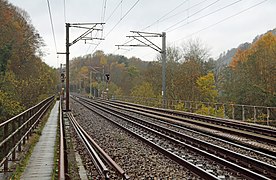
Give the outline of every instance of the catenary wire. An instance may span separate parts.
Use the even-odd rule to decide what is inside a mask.
[[[209,0],[204,0],[188,8],[187,8],[183,11],[179,12],[176,14],[170,16],[166,18],[166,16],[167,16],[180,7],[185,3],[189,0],[185,1],[178,5],[173,9],[164,15],[156,21],[146,27],[142,29],[142,31],[150,27],[159,22],[162,22],[182,13],[191,9],[207,1]],[[215,1],[214,3],[212,3],[208,6],[202,9],[205,9],[210,6],[218,2],[220,0]],[[127,44],[128,41],[127,41],[123,44]],[[196,13],[190,16],[190,17],[196,14]]]
[[[118,5],[117,5],[109,16],[106,20],[105,23],[109,20],[120,6],[121,3],[122,5],[123,0],[121,0]]]
[[[185,39],[194,35],[208,29],[221,23],[225,21],[241,14],[244,12],[245,12],[251,9],[264,3],[269,0],[264,0],[249,7],[240,11],[239,12],[225,18],[219,21],[204,28],[200,30],[190,34],[184,37],[177,40],[173,41],[174,43],[181,40]],[[238,0],[240,1],[236,1],[219,9],[216,10],[206,15],[207,16],[221,10],[233,5],[243,0]],[[192,21],[193,22],[199,20],[199,18]],[[149,53],[143,56],[143,57],[149,54]],[[199,17],[202,18],[204,17]],[[173,30],[169,31],[170,32]]]
[[[63,8],[64,12],[64,22],[66,23],[67,22],[66,15],[66,0],[64,0],[63,2],[64,10]]]
[[[144,30],[150,27],[159,22],[174,11],[180,7],[188,1],[189,0],[187,0],[181,3],[171,10],[164,15],[160,18],[151,24],[147,26],[144,28],[142,29]]]
[[[175,7],[170,11],[168,12],[160,18],[152,23],[141,30],[142,31],[143,31],[151,27],[157,23],[165,21],[173,17],[175,17],[175,16],[187,11],[205,2],[209,0],[204,0],[182,11],[168,17],[165,16],[167,16],[176,10],[188,1],[189,0],[186,0]],[[127,40],[124,44],[123,42],[124,45],[128,43],[128,42]],[[115,51],[119,50],[117,49],[117,47]]]
[[[111,29],[106,35],[105,38],[107,38],[107,37],[117,26],[130,12],[138,3],[140,0],[137,0],[132,6],[120,19]]]
[[[101,22],[104,22],[106,10],[107,2],[107,0],[103,0],[103,6],[102,11]]]
[[[208,17],[208,16],[220,11],[236,4],[242,1],[243,0],[239,0],[237,1],[236,1],[225,6],[218,9],[207,14],[195,19],[191,21],[189,21],[189,23],[184,24],[177,27],[166,32],[171,32],[182,27],[192,23],[201,19]]]
[[[56,53],[57,53],[57,49],[56,40],[55,36],[53,23],[51,11],[49,0],[47,0],[47,2],[49,14],[51,26],[53,37],[55,48]]]
[[[264,0],[251,6],[247,8],[242,10],[243,11],[239,11],[239,12],[225,18],[219,21],[204,28],[200,30],[190,34],[186,36],[175,41],[173,42],[176,42],[189,37],[193,36],[193,35],[203,31],[219,24],[225,21],[241,14],[249,10],[262,4],[266,2],[267,1],[269,0]]]
[[[120,19],[111,29],[106,35],[104,38],[105,40],[107,37],[117,26],[130,12],[138,3],[140,0],[137,0],[132,6]],[[95,47],[92,52],[93,55],[94,52],[101,43],[103,41],[100,41]]]
[[[193,8],[199,6],[197,5],[201,5],[201,4],[206,2],[207,1],[209,0],[205,0],[203,1],[202,1],[196,4],[192,5],[192,6],[185,9],[184,10],[177,13],[166,18],[165,18],[161,21],[159,22],[162,22],[172,18],[180,14],[182,14],[182,13],[187,11]]]
[[[191,15],[190,15],[187,17],[183,19],[172,25],[163,31],[167,31],[173,27],[179,25],[177,24],[181,23],[191,17],[201,12],[215,4],[221,0],[215,0],[217,1],[213,2],[210,4],[197,11]]]

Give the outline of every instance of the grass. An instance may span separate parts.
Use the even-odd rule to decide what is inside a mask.
[[[10,179],[15,180],[20,180],[21,175],[23,174],[32,154],[33,150],[41,135],[44,127],[50,115],[50,110],[53,108],[54,104],[52,104],[48,111],[44,116],[39,124],[37,129],[35,129],[29,139],[25,145],[24,149],[26,149],[26,153],[22,155],[21,153],[21,156],[19,164],[17,165],[15,170],[12,174]]]

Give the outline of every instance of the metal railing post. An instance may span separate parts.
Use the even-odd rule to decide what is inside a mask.
[[[267,125],[269,125],[270,112],[270,108],[268,106],[267,108]]]
[[[232,119],[235,119],[235,111],[234,104],[230,105],[232,106]]]
[[[245,121],[245,112],[244,105],[242,105],[242,120]]]
[[[12,140],[12,147],[14,147],[16,143],[16,138],[15,140],[16,135],[13,135],[12,138],[11,142]],[[16,155],[15,152],[16,154],[16,149],[14,149],[12,153],[12,160],[15,160]],[[16,129],[15,125],[15,121],[12,121],[12,131],[13,133]],[[18,122],[18,119],[17,120]]]
[[[254,123],[256,123],[257,117],[257,115],[256,106],[253,106],[254,110],[254,115],[253,120],[254,118]]]
[[[18,127],[20,127],[23,123],[23,116],[20,116],[18,122]],[[21,144],[23,143],[20,141],[18,145],[18,151],[22,151]],[[18,139],[20,139],[23,133],[22,134],[22,129],[20,129],[18,135]]]
[[[4,156],[6,156],[8,151],[8,141],[4,143],[3,148],[3,152]],[[7,138],[8,134],[8,124],[7,124],[5,125],[4,126],[4,134],[3,139]],[[7,172],[8,170],[8,158],[6,158],[4,164],[4,171]]]

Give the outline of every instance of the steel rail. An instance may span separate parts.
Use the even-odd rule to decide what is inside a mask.
[[[59,160],[58,175],[58,179],[60,180],[64,180],[66,179],[65,172],[65,158],[66,160],[65,156],[66,156],[64,144],[65,143],[64,138],[64,134],[63,117],[63,113],[62,102],[62,98],[60,98],[59,109],[59,132],[60,130],[59,137]]]
[[[138,107],[149,110],[157,111],[170,114],[188,118],[191,119],[197,120],[204,121],[211,123],[225,126],[225,125],[248,131],[257,133],[269,136],[276,137],[276,129],[268,126],[265,126],[253,124],[249,124],[245,122],[242,122],[237,120],[227,119],[216,117],[202,115],[194,113],[187,112],[160,108],[145,106],[143,105],[126,102],[120,101],[115,100],[114,102],[118,102],[121,106],[123,104],[131,106]]]
[[[195,144],[200,145],[200,148],[204,149],[209,152],[214,154],[218,154],[223,157],[233,161],[242,163],[243,165],[251,168],[251,170],[253,166],[253,168],[266,174],[270,174],[271,177],[276,177],[276,167],[258,160],[243,155],[218,146],[189,136],[170,129],[146,121],[142,119],[139,119],[135,117],[125,114],[122,115],[129,117],[128,118],[136,119],[144,124],[160,131],[166,134],[172,135],[174,137],[181,140],[182,141],[188,142],[193,145]],[[98,104],[98,106],[103,106],[99,104]]]
[[[109,170],[103,162],[96,151],[91,145],[88,141],[87,139],[79,127],[79,126],[72,114],[70,112],[66,114],[68,115],[67,116],[73,126],[73,127],[78,135],[80,139],[83,143],[88,151],[93,162],[99,173],[103,177],[106,179],[109,179]]]
[[[117,113],[115,114],[111,114],[120,118],[124,118],[116,114],[120,114],[127,118],[133,119],[137,122],[144,124],[148,127],[148,126],[156,130],[161,133],[161,135],[165,134],[170,135],[175,138],[180,140],[180,142],[185,141],[183,142],[187,142],[192,145],[195,145],[201,149],[208,151],[208,153],[211,153],[219,155],[225,159],[227,159],[231,161],[234,161],[234,163],[240,162],[244,166],[248,166],[245,168],[249,168],[257,171],[263,173],[263,175],[259,177],[260,178],[265,175],[268,174],[272,177],[276,177],[276,167],[271,165],[252,158],[246,156],[226,149],[206,142],[175,131],[146,121],[140,118],[134,117],[104,106],[96,102],[97,108],[102,107],[101,110],[106,112],[111,113],[110,111]],[[253,173],[248,173],[247,170],[237,168],[235,166],[231,168],[233,168],[238,171],[242,171],[249,176]],[[81,99],[83,100],[91,105],[93,103],[85,99]],[[253,175],[252,178],[258,178],[258,175],[257,176]],[[222,164],[227,165],[225,162],[221,162]],[[94,107],[95,105],[95,101],[93,105]]]
[[[173,110],[168,111],[167,109],[153,108],[147,106],[135,105],[127,106],[121,104],[127,104],[125,103],[121,103],[120,101],[120,106],[128,107],[128,111],[132,110],[137,111],[142,114],[143,111],[143,115],[150,116],[154,118],[165,119],[165,118],[169,118],[177,120],[180,122],[186,122],[204,127],[211,128],[217,130],[223,131],[229,133],[257,140],[268,143],[272,145],[276,145],[276,138],[271,136],[264,135],[248,131],[240,130],[238,129],[239,123],[236,124],[236,127],[233,128],[233,126],[229,127],[222,125],[213,124],[208,122],[198,121],[199,120],[200,120],[199,116],[192,118],[187,118],[173,115],[173,113],[168,113],[169,112]],[[276,134],[276,131],[274,131],[274,134]],[[160,112],[161,113],[163,114],[161,116]],[[206,118],[209,118],[207,115]],[[273,129],[269,129],[272,130],[273,132]],[[168,112],[167,113],[163,113],[166,112]],[[214,117],[210,117],[211,118],[213,118]]]
[[[251,147],[246,147],[248,146],[238,144],[234,142],[228,140],[228,141],[221,138],[219,138],[215,135],[209,135],[210,133],[207,134],[206,132],[200,132],[199,130],[195,130],[190,128],[183,127],[185,126],[178,125],[172,122],[172,123],[168,121],[160,121],[163,123],[172,126],[182,129],[186,131],[190,131],[190,132],[205,136],[213,139],[219,141],[233,145],[238,148],[242,148],[246,150],[248,150],[255,153],[266,156],[269,158],[274,159],[276,162],[276,157],[273,152],[269,151],[268,153],[265,153],[256,149],[255,147],[255,149]],[[120,104],[109,102],[111,101],[102,100],[98,101],[102,104],[109,105],[107,106],[112,106],[115,108],[121,109],[126,111],[135,112],[120,106],[119,106]],[[98,102],[97,100],[93,100],[93,102]],[[136,112],[138,111],[134,111]]]
[[[103,118],[113,123],[117,126],[128,132],[144,142],[145,143],[149,145],[170,158],[181,165],[188,168],[196,174],[203,178],[208,179],[218,179],[217,177],[207,172],[186,160],[172,153],[158,145],[150,141],[136,133],[130,130],[116,122],[103,115],[103,114],[96,111],[95,111],[85,104],[76,99],[73,99],[83,105],[85,107],[92,111]]]
[[[89,151],[94,159],[94,162],[96,162],[96,165],[101,171],[105,177],[105,178],[109,179],[108,175],[109,171],[108,169],[103,162],[101,158],[105,159],[104,160],[108,165],[113,167],[120,176],[124,179],[129,179],[129,177],[126,173],[110,156],[93,140],[88,134],[79,124],[75,119],[71,113],[67,113],[67,115],[70,120],[74,126],[75,130],[78,132],[81,137],[82,140],[89,149]]]
[[[150,131],[155,131],[155,133],[160,135],[161,136],[184,146],[194,152],[194,151],[214,161],[231,169],[237,172],[241,172],[243,175],[244,176],[248,178],[259,179],[268,179],[268,178],[264,176],[252,171],[233,163],[216,156],[209,153],[205,151],[203,151],[193,146],[180,141],[165,135],[164,134],[151,129],[147,127],[142,127],[147,129]],[[94,104],[89,104],[94,107],[100,109],[105,112],[113,115],[119,118],[137,125],[138,126],[144,126],[139,124],[138,124],[124,117],[117,114],[118,112],[115,113],[115,114],[111,112],[107,107],[101,108],[100,108]],[[83,104],[86,107],[90,109],[95,112],[97,111],[91,109],[90,107],[81,102],[79,103]],[[204,178],[206,178],[206,174],[209,174],[205,172],[206,173]],[[199,174],[201,174],[205,171],[203,170],[204,171]],[[190,169],[193,170],[194,170],[194,168]],[[131,132],[133,131],[129,130],[127,131],[131,131]],[[153,142],[149,142],[147,143],[151,143]],[[171,159],[175,160],[174,158]],[[116,121],[115,124],[117,124]],[[109,120],[112,121],[114,120]],[[176,161],[177,162],[180,160]]]

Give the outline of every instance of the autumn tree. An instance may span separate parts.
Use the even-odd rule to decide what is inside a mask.
[[[190,40],[187,42],[183,44],[182,51],[182,59],[180,60],[180,64],[176,71],[175,76],[175,83],[177,84],[176,91],[178,94],[178,99],[193,100],[198,100],[199,95],[199,91],[196,87],[196,82],[198,78],[206,74],[211,69],[206,68],[208,64],[209,56],[209,50],[200,42],[201,41],[197,39],[195,40]]]
[[[152,98],[156,97],[154,93],[152,84],[151,84],[147,82],[143,82],[143,83],[136,86],[131,90],[131,96],[139,97],[144,98],[144,97],[147,98]]]
[[[199,90],[200,94],[200,100],[206,102],[216,102],[218,97],[218,92],[216,88],[215,83],[214,74],[210,72],[207,75],[199,77],[196,82],[198,90]]]
[[[267,33],[261,37],[251,45],[249,49],[241,51],[241,50],[236,53],[228,69],[224,75],[225,79],[223,83],[224,93],[226,100],[234,101],[236,103],[249,104],[256,105],[275,106],[276,93],[276,61],[275,57],[276,53],[276,36],[271,33]]]
[[[4,0],[0,0],[0,88],[1,94],[0,99],[1,109],[0,118],[8,118],[16,113],[37,103],[43,99],[56,92],[57,74],[55,70],[47,65],[42,60],[42,56],[43,54],[40,48],[43,46],[43,41],[33,26],[27,13],[23,10],[16,7]]]

